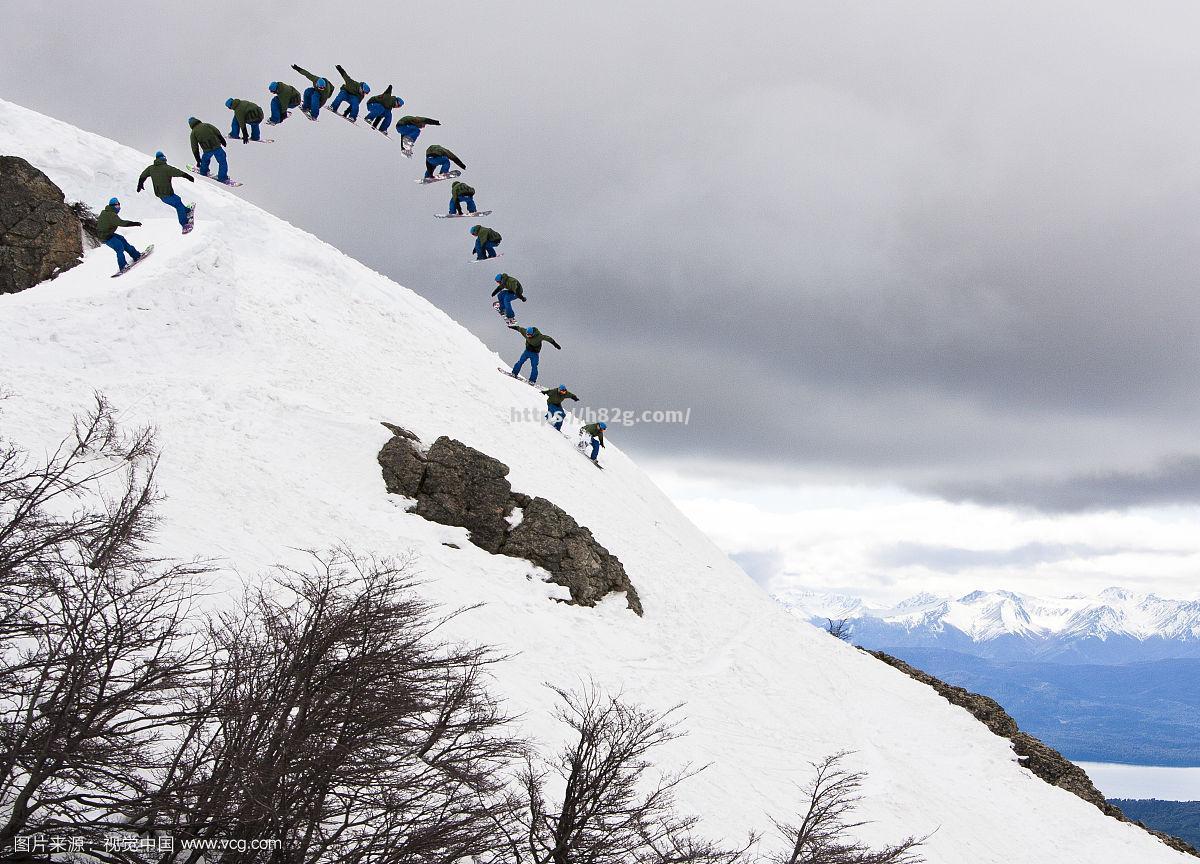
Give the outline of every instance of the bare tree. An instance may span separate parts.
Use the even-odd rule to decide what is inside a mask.
[[[416,596],[404,564],[361,559],[342,551],[315,557],[311,571],[285,570],[267,586],[247,590],[241,606],[222,615],[212,628],[215,665],[194,724],[182,738],[146,826],[190,838],[275,839],[284,844],[279,850],[163,859],[175,861],[334,862],[341,864],[384,864],[388,862],[450,862],[493,850],[511,804],[502,779],[523,752],[523,744],[505,730],[508,719],[484,689],[487,667],[501,659],[484,648],[446,644],[435,637],[445,620]]]
[[[862,798],[860,792],[865,774],[848,771],[841,766],[848,753],[840,752],[812,765],[817,775],[805,791],[807,802],[798,822],[788,823],[772,820],[779,834],[787,844],[786,851],[767,857],[770,864],[918,864],[923,860],[914,852],[927,838],[909,837],[894,845],[873,849],[851,838],[852,831],[867,823],[852,820],[855,807]]]
[[[35,463],[14,444],[0,446],[0,846],[8,846],[17,835],[41,832],[95,836],[115,824],[123,824],[145,794],[146,773],[158,764],[160,730],[180,721],[179,698],[199,668],[200,652],[187,621],[201,565],[167,566],[144,551],[153,524],[155,448],[151,429],[124,434],[117,427],[111,406],[100,396],[89,413],[76,419],[73,432],[44,462]]]
[[[827,624],[825,628],[828,633],[838,639],[847,642],[851,640],[853,633],[853,627],[849,619],[840,619],[836,621],[827,617]]]

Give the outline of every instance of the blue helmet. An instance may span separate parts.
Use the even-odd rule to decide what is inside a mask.
[[[561,391],[565,391],[568,389],[566,384],[561,384],[559,385],[558,385],[557,389]]]
[[[370,89],[369,85],[365,82],[361,82],[361,87],[364,94],[369,93]]]
[[[524,331],[527,336],[532,336],[536,332],[536,328],[532,326],[527,326]]]
[[[316,80],[316,85],[317,89],[324,89],[328,84],[327,79],[321,77]]]
[[[397,107],[401,107],[405,104],[405,100],[404,99],[400,97],[396,97],[397,101]]]
[[[159,150],[155,152],[155,161],[165,161],[166,157],[163,151]]]
[[[234,102],[233,98],[230,98],[226,100],[225,105],[226,108],[233,108],[233,102]]]
[[[199,125],[200,121],[195,116],[189,117],[187,122],[190,127],[194,127]]]
[[[606,430],[608,425],[604,422],[599,422],[598,426],[600,430]]]
[[[501,273],[497,273],[494,278],[497,283],[502,282],[505,274]]]
[[[109,206],[116,207],[120,208],[120,203],[117,197],[113,197],[108,201]]]
[[[277,91],[279,84],[280,83],[276,81],[272,81],[268,86],[268,90],[273,93]]]
[[[475,225],[468,230],[471,235],[477,235],[481,227],[480,225]]]

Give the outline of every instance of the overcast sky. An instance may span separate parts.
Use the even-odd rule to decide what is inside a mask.
[[[1200,243],[1200,64],[1197,4],[873,2],[510,2],[413,4],[360,0],[353,16],[326,2],[65,4],[4,0],[0,95],[134,146],[185,162],[189,114],[227,126],[227,96],[267,102],[270,79],[302,83],[290,63],[336,78],[335,62],[378,89],[391,82],[410,110],[445,122],[420,142],[446,144],[465,160],[488,224],[505,234],[503,269],[521,278],[531,299],[518,313],[557,338],[567,350],[546,358],[544,380],[566,382],[593,407],[691,408],[691,424],[622,428],[614,437],[652,464],[674,495],[764,582],[794,579],[881,591],[1124,584],[1193,595],[1200,569],[1193,528],[1200,513]],[[501,327],[488,305],[493,268],[468,264],[467,224],[433,220],[449,193],[411,183],[421,166],[401,159],[398,144],[294,117],[271,147],[231,146],[230,163],[245,196],[427,296],[514,360],[520,340]],[[805,538],[816,491],[840,503],[842,555],[824,556]],[[860,529],[900,500],[926,509],[916,521],[891,522],[885,539]],[[1144,525],[1179,534],[1176,542],[1135,538]],[[982,553],[989,567],[961,567],[963,543]]]

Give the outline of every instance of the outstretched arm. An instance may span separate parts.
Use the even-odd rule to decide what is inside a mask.
[[[543,334],[543,338],[557,349],[561,351],[561,345],[555,341],[552,337]]]
[[[143,190],[145,181],[148,177],[150,169],[148,166],[142,173],[139,177],[136,190],[139,194]]]
[[[309,80],[315,86],[317,80],[319,76],[316,76],[297,65],[293,64],[291,68],[292,68],[298,73]]]

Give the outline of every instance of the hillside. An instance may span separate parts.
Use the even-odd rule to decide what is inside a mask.
[[[129,424],[154,423],[164,451],[158,478],[165,494],[160,544],[168,555],[215,557],[223,567],[211,602],[274,563],[299,561],[298,549],[346,544],[361,553],[412,554],[427,598],[446,605],[483,604],[452,622],[448,635],[490,643],[515,656],[496,671],[496,687],[538,739],[555,739],[546,682],[570,687],[587,678],[658,708],[685,701],[687,738],[670,746],[667,759],[712,765],[679,791],[682,806],[702,814],[707,833],[732,837],[766,826],[765,813],[787,814],[810,763],[840,749],[855,750],[854,766],[870,773],[862,836],[872,841],[935,831],[925,851],[929,862],[1190,862],[1138,829],[1104,817],[1094,807],[1020,769],[1007,743],[924,686],[796,619],[765,595],[682,515],[615,445],[605,451],[606,472],[597,472],[555,431],[521,416],[541,412],[538,393],[495,372],[500,360],[472,335],[422,298],[220,187],[197,182],[197,230],[184,239],[162,204],[131,192],[148,156],[0,101],[0,153],[22,156],[48,174],[71,198],[97,205],[116,192],[128,202],[124,217],[145,221],[134,242],[157,244],[155,256],[120,280],[111,280],[112,255],[104,248],[52,282],[0,299],[0,348],[3,358],[3,433],[38,453],[55,443],[94,390],[107,394]],[[399,423],[429,442],[445,433],[506,463],[514,488],[560,504],[622,561],[646,611],[638,618],[616,597],[589,609],[550,602],[561,590],[545,584],[521,560],[495,556],[464,542],[465,533],[404,512],[404,499],[386,493],[375,456],[389,435],[379,421]],[[362,132],[342,123],[321,123],[322,134],[345,136],[349,148]],[[419,187],[399,181],[401,199]]]

